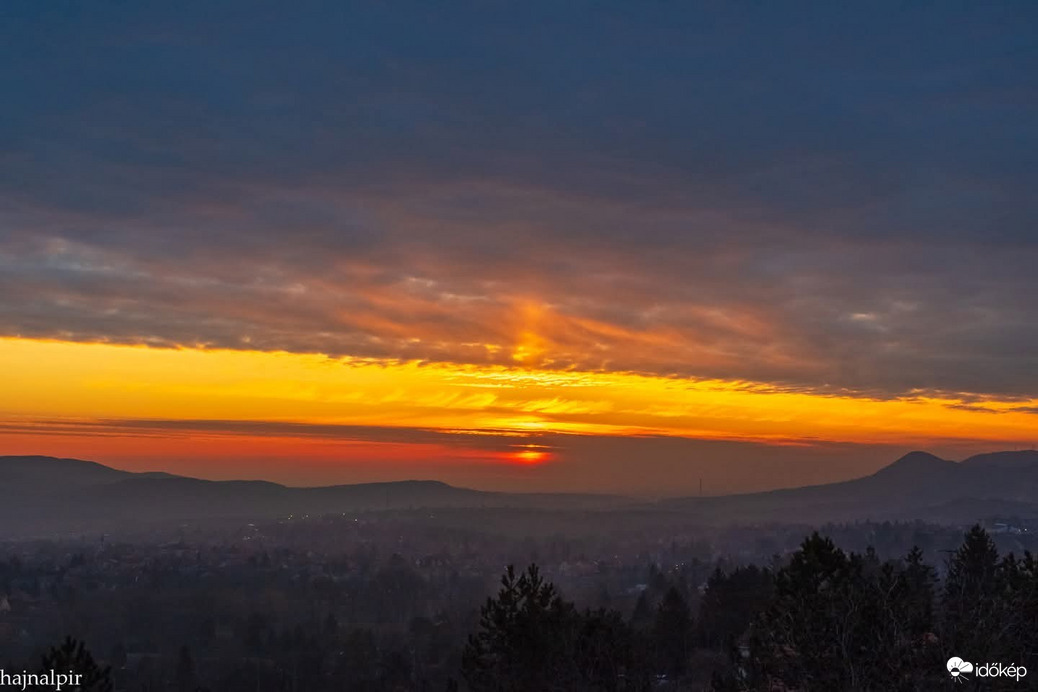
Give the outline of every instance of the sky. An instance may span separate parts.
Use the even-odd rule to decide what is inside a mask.
[[[719,3],[621,2],[90,2],[9,0],[0,14],[0,454],[72,455],[134,470],[161,469],[209,478],[263,478],[299,485],[424,478],[498,490],[679,494],[738,492],[837,480],[866,474],[914,448],[958,459],[983,450],[1030,448],[1038,439],[1038,7],[1030,2]]]

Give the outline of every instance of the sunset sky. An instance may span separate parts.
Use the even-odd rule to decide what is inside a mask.
[[[891,3],[393,2],[60,2],[11,0],[0,12],[0,454],[72,455],[135,470],[159,469],[209,478],[264,478],[297,485],[426,478],[486,489],[674,494],[752,490],[858,477],[917,447],[952,457],[1038,444],[1038,5],[1033,2]]]

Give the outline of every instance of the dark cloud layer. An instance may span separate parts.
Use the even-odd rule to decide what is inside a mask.
[[[196,420],[148,419],[46,420],[0,422],[0,433],[35,435],[113,436],[166,436],[185,434],[239,435],[253,437],[279,437],[408,444],[444,445],[456,448],[469,448],[492,452],[512,451],[517,447],[548,439],[546,435],[531,435],[517,436],[514,432],[492,429],[447,431],[438,429],[368,425],[326,424],[255,420]]]
[[[936,391],[1026,398],[1038,396],[1038,230],[1038,41],[1038,13],[1031,3],[773,6],[576,3],[394,3],[366,6],[320,3],[7,3],[0,14],[0,335],[268,349],[461,362],[512,363],[521,344],[528,364],[754,380],[802,390],[893,396]]]

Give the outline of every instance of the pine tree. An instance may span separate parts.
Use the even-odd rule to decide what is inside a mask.
[[[479,631],[470,637],[463,653],[462,672],[471,692],[580,692],[584,691],[615,692],[648,687],[648,675],[635,651],[633,632],[616,611],[604,610],[579,612],[572,604],[562,599],[553,586],[542,578],[536,566],[532,564],[521,576],[509,565],[501,581],[501,588],[496,598],[490,598],[482,608]]]
[[[79,685],[75,688],[75,692],[112,692],[113,684],[109,666],[100,667],[86,648],[83,642],[68,636],[61,645],[53,647],[44,655],[40,669],[43,674],[52,670],[62,673],[69,671],[81,676]]]
[[[913,547],[904,559],[902,612],[909,634],[914,638],[922,638],[933,632],[935,626],[934,619],[934,603],[937,579],[935,569],[923,561],[923,552],[917,547]]]
[[[481,610],[479,633],[471,635],[463,654],[463,674],[472,692],[521,692],[525,690],[567,690],[569,667],[565,655],[575,634],[575,612],[572,605],[565,603],[557,593],[553,585],[544,581],[536,565],[532,565],[519,577],[510,564],[501,580],[501,588],[496,598],[489,598]]]
[[[639,595],[634,608],[631,618],[631,623],[633,627],[640,630],[649,628],[653,621],[654,615],[647,590],[643,590]]]
[[[999,555],[992,538],[977,524],[966,533],[963,544],[950,559],[942,596],[943,634],[942,639],[948,651],[980,660],[998,660],[992,657],[997,653],[1002,606],[999,602]]]
[[[845,616],[844,587],[849,563],[846,555],[829,540],[815,533],[804,541],[787,566],[778,572],[776,579],[776,595],[771,606],[754,628],[753,645],[757,675],[764,681],[775,679],[790,687],[808,690],[847,689],[850,679],[845,664],[849,657],[848,620]]]
[[[757,614],[766,609],[774,591],[774,575],[770,570],[749,566],[737,568],[728,575],[718,567],[708,580],[697,620],[698,640],[704,646],[716,648],[733,646],[746,631]]]
[[[924,690],[939,682],[941,666],[938,649],[932,645],[932,607],[934,575],[916,550],[903,562],[881,562],[875,552],[845,554],[828,539],[815,534],[806,540],[787,566],[777,572],[775,599],[752,628],[749,682],[756,689],[769,689],[774,681],[799,690]],[[730,677],[716,681],[719,688],[732,683]]]
[[[659,669],[671,677],[678,678],[686,674],[691,646],[692,620],[689,606],[676,588],[672,586],[666,592],[658,608],[652,631],[654,648]]]

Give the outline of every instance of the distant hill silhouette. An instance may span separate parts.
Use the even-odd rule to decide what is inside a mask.
[[[811,523],[865,519],[920,519],[965,525],[984,517],[1001,515],[1038,519],[1038,451],[990,452],[955,463],[918,450],[908,454],[870,476],[838,483],[739,495],[672,499],[650,504],[614,496],[591,495],[495,493],[455,487],[436,481],[412,481],[297,488],[264,481],[210,481],[162,473],[132,473],[88,461],[38,456],[0,456],[0,538],[73,535],[175,525],[244,522],[290,515],[317,515],[389,509],[428,508],[509,508],[575,510],[632,510],[680,515],[688,520],[706,523],[758,522]]]
[[[211,481],[158,472],[136,473],[114,469],[94,462],[41,456],[0,456],[0,538],[88,533],[166,525],[183,522],[246,521],[289,515],[322,514],[388,509],[454,507],[504,507],[590,509],[610,507],[632,502],[626,498],[598,495],[508,494],[454,487],[438,481],[425,480],[300,488],[264,481]]]
[[[1018,468],[1023,469],[1032,468],[1038,464],[1038,450],[1028,450],[1024,451],[1008,451],[980,454],[964,460],[962,464],[968,466],[995,468]]]
[[[0,458],[0,490],[15,488],[32,490],[41,489],[48,485],[90,485],[110,482],[133,474],[108,467],[95,462],[39,456],[8,456]]]
[[[949,461],[925,452],[915,450],[869,476],[844,482],[750,494],[702,498],[682,498],[661,503],[666,509],[690,512],[708,521],[801,521],[807,523],[864,519],[921,519],[953,523],[967,523],[977,520],[977,514],[1013,514],[1038,518],[1038,451],[999,452],[974,456],[962,462]]]

